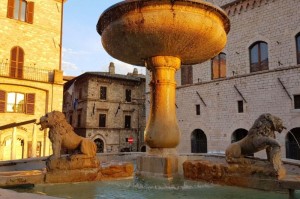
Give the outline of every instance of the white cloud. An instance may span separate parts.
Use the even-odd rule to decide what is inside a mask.
[[[116,73],[120,74],[124,74],[131,73],[133,72],[134,68],[137,68],[139,73],[142,74],[146,74],[146,68],[144,67],[135,66],[130,64],[125,63],[115,59],[112,61],[115,65],[115,67]]]
[[[70,75],[76,71],[78,71],[79,68],[76,66],[76,64],[69,62],[63,60],[62,62],[62,66],[64,73],[64,75]]]

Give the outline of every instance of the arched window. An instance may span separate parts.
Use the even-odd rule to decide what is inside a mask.
[[[297,58],[297,64],[300,64],[300,34],[299,32],[296,36],[296,44]]]
[[[24,52],[22,48],[18,46],[15,47],[11,49],[10,66],[10,77],[15,78],[23,79],[23,74],[24,56]]]
[[[213,58],[211,61],[212,75],[212,79],[217,79],[226,77],[226,54],[224,53],[220,53],[220,54]]]
[[[236,130],[235,130],[232,135],[231,138],[231,143],[237,142],[241,140],[245,137],[247,136],[248,132],[247,130],[241,128]],[[249,156],[254,156],[254,154],[246,154]]]
[[[247,136],[248,132],[247,130],[243,129],[238,129],[234,131],[231,137],[231,143],[237,142],[238,141],[242,139]]]
[[[197,129],[193,131],[191,137],[191,152],[194,153],[207,153],[207,139],[205,134],[202,130],[198,129]]]
[[[97,147],[97,153],[103,153],[104,151],[104,143],[102,139],[98,138],[95,140],[94,141]]]
[[[295,128],[291,130],[290,130],[286,137],[286,158],[294,159],[299,160],[300,160],[300,127],[296,128]]]
[[[250,72],[255,72],[264,70],[268,70],[268,44],[265,42],[260,41],[251,45],[249,49],[250,53]]]

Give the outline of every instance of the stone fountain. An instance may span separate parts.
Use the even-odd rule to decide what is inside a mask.
[[[227,37],[230,27],[230,23],[228,17],[221,9],[201,0],[127,0],[116,4],[107,9],[100,17],[97,26],[97,30],[102,38],[102,43],[106,51],[114,58],[133,65],[146,66],[151,73],[152,78],[150,83],[151,93],[151,98],[150,113],[145,132],[145,141],[150,148],[147,155],[139,158],[137,162],[138,174],[145,176],[158,176],[171,178],[178,172],[178,160],[175,148],[180,143],[180,131],[178,126],[175,107],[176,87],[175,74],[182,64],[185,65],[201,63],[217,55],[226,45]]]

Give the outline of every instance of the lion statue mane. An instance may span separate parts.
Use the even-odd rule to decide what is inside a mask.
[[[95,143],[91,140],[80,136],[75,133],[72,126],[67,122],[65,116],[62,112],[56,111],[52,111],[41,117],[40,120],[37,124],[41,125],[40,130],[45,130],[43,129],[49,128],[49,138],[52,143],[53,155],[50,156],[50,160],[51,159],[61,158],[61,149],[62,147],[66,149],[80,152],[80,156],[91,157],[95,157],[97,148]]]
[[[272,165],[275,171],[278,172],[282,167],[280,147],[280,144],[276,141],[275,132],[281,133],[285,128],[281,119],[273,115],[267,113],[259,116],[256,120],[253,125],[250,129],[247,136],[241,140],[237,142],[233,143],[227,148],[225,153],[227,162],[230,163],[248,163],[244,158],[244,156],[250,155],[259,151],[266,149],[267,157],[268,160]]]

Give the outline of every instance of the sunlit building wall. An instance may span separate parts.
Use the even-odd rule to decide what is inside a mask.
[[[61,66],[61,34],[63,6],[61,0],[37,0],[33,1],[17,0],[0,0],[0,33],[1,37],[0,42],[0,141],[0,160],[20,159],[24,158],[45,156],[51,153],[50,141],[48,139],[47,131],[40,131],[38,126],[35,125],[35,119],[39,118],[46,113],[55,110],[62,110],[63,84]]]

